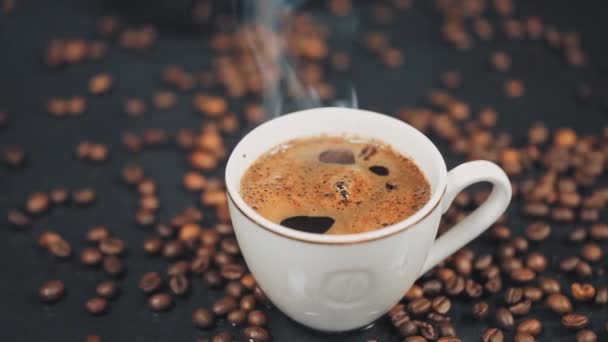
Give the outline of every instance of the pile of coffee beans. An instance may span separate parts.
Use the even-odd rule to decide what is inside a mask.
[[[200,126],[183,128],[174,133],[162,128],[121,131],[122,150],[110,151],[111,141],[82,140],[75,145],[76,159],[103,166],[113,163],[114,155],[125,154],[132,160],[119,166],[122,183],[134,196],[133,225],[145,229],[146,238],[138,245],[128,245],[102,224],[89,229],[80,241],[69,241],[58,231],[46,229],[38,237],[38,247],[58,260],[78,260],[83,267],[101,270],[106,279],[96,284],[83,308],[93,316],[109,313],[112,301],[119,300],[125,277],[137,278],[140,293],[151,313],[169,311],[195,290],[221,293],[210,305],[192,310],[192,326],[200,331],[198,342],[246,340],[260,342],[271,340],[267,313],[272,306],[245,265],[231,225],[221,170],[232,146],[243,131],[269,119],[262,100],[269,86],[286,86],[288,96],[296,98],[312,93],[326,103],[337,96],[330,76],[350,71],[354,56],[330,45],[331,28],[302,11],[290,15],[285,46],[276,43],[282,38],[276,32],[254,25],[235,26],[235,17],[213,11],[209,1],[196,1],[191,12],[193,23],[215,28],[207,41],[212,52],[211,67],[196,69],[171,62],[156,73],[162,85],[148,96],[128,93],[115,111],[134,120],[145,120],[149,110],[172,112],[184,97],[200,120]],[[523,141],[513,139],[514,133],[500,130],[500,122],[509,116],[490,106],[477,109],[454,93],[467,85],[467,75],[453,67],[441,73],[437,88],[429,90],[423,106],[399,108],[395,115],[449,147],[453,154],[463,160],[485,159],[497,162],[508,174],[513,184],[514,205],[478,241],[459,251],[423,276],[386,315],[394,333],[407,342],[461,342],[453,308],[465,304],[469,309],[466,317],[486,327],[478,336],[466,338],[488,342],[545,340],[547,328],[561,325],[560,333],[578,341],[599,341],[608,336],[608,316],[602,315],[602,326],[592,323],[591,314],[608,310],[608,288],[605,271],[608,228],[603,215],[607,206],[608,129],[583,135],[567,127],[552,132],[543,121],[531,124]],[[432,6],[441,19],[439,38],[462,52],[498,40],[527,42],[560,54],[566,67],[585,68],[590,64],[580,33],[560,30],[537,16],[518,17],[515,0],[435,0]],[[60,73],[85,63],[93,64],[123,50],[143,56],[154,47],[158,49],[159,28],[153,25],[132,26],[120,16],[104,15],[97,20],[97,34],[90,38],[54,37],[47,42],[43,57],[44,65]],[[162,221],[159,216],[162,203],[158,183],[138,162],[138,156],[163,147],[176,149],[188,167],[181,180],[182,187],[198,199]],[[360,47],[390,70],[407,66],[405,54],[385,30],[415,5],[413,0],[392,0],[372,3],[367,15],[374,28],[361,33]],[[32,192],[24,203],[6,213],[7,222],[17,230],[27,230],[56,206],[79,207],[96,204],[97,190],[88,187],[71,189],[59,186]],[[125,76],[100,69],[82,78],[82,92],[45,99],[44,110],[53,118],[69,120],[87,114],[99,97],[114,96]],[[529,86],[512,71],[519,62],[504,48],[496,48],[487,57],[488,69],[505,77],[495,85],[509,102],[527,96]],[[489,196],[488,190],[460,193],[441,221],[440,234],[462,220]],[[31,158],[22,145],[2,146],[0,163],[13,173],[30,166]],[[70,293],[60,279],[50,279],[39,285],[38,296],[43,305],[53,305]],[[130,254],[144,253],[164,266],[160,269],[125,269]],[[356,16],[351,0],[329,0],[326,7],[331,17]],[[300,85],[284,84],[285,72],[278,58],[284,51],[293,57]],[[581,106],[596,100],[592,86],[583,82],[573,94]],[[0,108],[0,132],[11,127],[15,114]],[[576,248],[577,253],[544,254],[546,244]],[[11,13],[17,5],[15,0],[0,0],[0,12]],[[83,338],[88,342],[103,341],[93,333]],[[512,222],[521,210],[526,224]],[[225,323],[235,328],[224,332]]]

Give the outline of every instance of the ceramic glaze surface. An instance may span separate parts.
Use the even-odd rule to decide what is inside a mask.
[[[412,127],[400,121],[380,114],[359,110],[340,108],[319,108],[282,116],[260,126],[244,137],[231,154],[226,171],[226,183],[233,226],[246,262],[261,287],[276,306],[293,319],[309,327],[325,331],[342,331],[354,329],[371,323],[391,308],[420,275],[487,229],[504,211],[510,201],[511,191],[509,182],[503,171],[494,164],[484,161],[468,162],[447,173],[443,159],[431,141]],[[319,135],[354,134],[386,142],[397,151],[413,159],[427,176],[432,190],[431,199],[421,210],[407,219],[391,226],[366,233],[343,235],[321,235],[296,231],[266,220],[245,204],[239,194],[240,179],[249,165],[270,148],[290,139]],[[473,183],[487,180],[494,185],[493,191],[485,203],[462,222],[435,241],[440,218],[458,192]]]

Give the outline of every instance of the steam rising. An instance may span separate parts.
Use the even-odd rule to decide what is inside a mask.
[[[290,47],[297,46],[297,41],[289,40],[289,31],[294,9],[301,4],[302,0],[253,0],[244,2],[244,22],[241,28],[240,33],[249,46],[259,69],[263,93],[263,104],[267,114],[271,118],[289,112],[323,106],[318,92],[312,87],[306,85],[296,71],[297,70],[294,56],[289,53]],[[356,108],[358,104],[355,88],[350,86],[349,98],[334,101],[331,105]]]

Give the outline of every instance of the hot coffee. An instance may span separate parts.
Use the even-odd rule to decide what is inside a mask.
[[[412,215],[427,203],[431,192],[429,183],[425,176],[413,161],[395,151],[387,145],[378,141],[349,136],[319,136],[288,141],[270,150],[251,165],[241,179],[240,192],[246,203],[267,219],[285,226],[302,231],[323,234],[348,234],[372,231],[401,221]]]

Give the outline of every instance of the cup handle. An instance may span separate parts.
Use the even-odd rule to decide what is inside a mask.
[[[420,275],[425,273],[445,258],[449,256],[475,238],[492,225],[508,207],[512,194],[511,184],[507,176],[502,169],[492,162],[480,160],[464,163],[448,172],[446,192],[439,206],[444,214],[456,196],[460,192],[465,188],[475,183],[482,182],[490,182],[493,186],[492,192],[485,202],[465,218],[436,240],[431,248]]]

